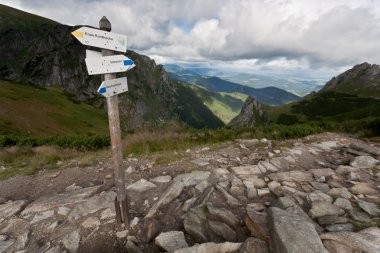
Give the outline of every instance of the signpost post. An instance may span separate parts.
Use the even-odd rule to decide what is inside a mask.
[[[123,160],[121,136],[119,116],[118,99],[118,94],[128,90],[127,78],[125,77],[116,79],[116,72],[122,72],[127,71],[134,67],[134,62],[123,55],[114,55],[114,51],[126,52],[127,48],[127,37],[119,34],[111,33],[111,24],[107,18],[103,16],[99,23],[100,30],[87,27],[82,27],[71,33],[76,37],[82,44],[102,48],[101,54],[95,51],[87,50],[86,66],[90,75],[101,74],[104,80],[98,90],[100,94],[106,97],[108,113],[110,134],[112,149],[112,155],[115,167],[114,172],[114,177],[117,196],[115,200],[115,207],[117,224],[122,228],[122,224],[128,228],[128,215],[126,194],[125,181],[125,171],[123,167]]]
[[[109,120],[110,138],[111,136],[112,154],[113,158],[115,167],[114,172],[114,177],[116,188],[117,198],[115,201],[115,207],[116,213],[117,223],[123,224],[128,227],[128,217],[127,204],[125,182],[125,171],[123,167],[122,147],[121,138],[120,123],[119,119],[118,96],[116,95],[114,96],[106,97],[108,113]],[[99,29],[107,31],[111,31],[111,24],[107,18],[104,15],[99,22]],[[113,74],[104,74],[104,81],[111,80],[116,78],[116,74],[112,73]],[[114,54],[112,50],[106,49],[102,49],[102,56],[110,56]],[[125,51],[126,49],[126,40],[125,42]]]

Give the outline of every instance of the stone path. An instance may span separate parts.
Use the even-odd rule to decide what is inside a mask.
[[[35,201],[21,200],[8,200],[0,205],[0,252],[126,252],[198,252],[309,253],[327,253],[380,252],[380,163],[380,148],[358,140],[335,134],[322,134],[291,142],[276,143],[269,140],[240,140],[221,147],[199,149],[191,151],[192,171],[173,176],[163,175],[152,178],[140,178],[126,187],[129,207],[130,227],[124,231],[118,231],[115,225],[114,199],[116,195],[114,188],[101,185],[83,188],[72,184],[63,193],[39,197]],[[128,175],[139,174],[139,169],[127,168]],[[153,171],[155,165],[151,163],[148,168]]]

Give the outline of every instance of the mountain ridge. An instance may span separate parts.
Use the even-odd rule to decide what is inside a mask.
[[[256,88],[251,87],[243,85],[229,81],[223,79],[215,76],[207,77],[202,76],[194,72],[184,69],[178,68],[174,65],[168,68],[169,76],[174,79],[180,81],[201,86],[212,92],[223,92],[230,93],[237,92],[256,97],[261,103],[277,105],[299,100],[300,98],[299,96],[276,87]]]
[[[72,94],[80,101],[85,101],[97,107],[105,108],[105,100],[96,91],[101,82],[100,76],[88,76],[84,60],[86,47],[76,40],[70,33],[78,28],[78,25],[73,27],[56,23],[32,14],[26,13],[0,4],[1,31],[0,36],[0,52],[2,59],[0,66],[0,79],[43,87],[52,86],[57,86]],[[153,126],[160,126],[172,121],[181,121],[191,126],[198,127],[219,127],[225,125],[193,94],[189,94],[193,99],[184,103],[181,98],[184,92],[193,92],[177,82],[171,80],[162,66],[157,64],[147,56],[140,55],[128,49],[126,55],[135,61],[136,67],[127,73],[118,73],[117,77],[128,76],[129,91],[119,96],[119,103],[122,130]],[[7,28],[6,24],[12,22],[12,16],[21,17],[13,26]],[[41,21],[30,27],[21,24],[27,24],[30,18]],[[14,12],[11,16],[8,12]]]

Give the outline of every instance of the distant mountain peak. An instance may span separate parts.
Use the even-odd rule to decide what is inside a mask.
[[[234,128],[245,127],[252,127],[257,125],[266,124],[268,123],[268,119],[266,114],[263,111],[261,105],[254,97],[250,96],[248,96],[242,108],[240,113],[236,117],[232,119],[228,125],[228,127]]]
[[[370,64],[366,62],[359,64],[337,76],[332,78],[331,80],[327,82],[320,92],[329,91],[337,91],[357,95],[362,95],[374,97],[380,97],[380,66],[376,64]]]

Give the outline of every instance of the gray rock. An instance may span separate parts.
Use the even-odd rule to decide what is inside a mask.
[[[205,212],[205,207],[203,205],[193,208],[191,208],[187,213],[184,220],[184,226],[186,233],[190,235],[196,242],[200,242],[201,243],[206,242],[210,239],[209,238],[206,221],[207,223],[207,218]]]
[[[58,211],[57,213],[61,215],[65,215],[64,216],[68,215],[71,210],[70,208],[66,207],[60,207],[59,206]]]
[[[62,251],[59,246],[54,246],[56,247],[53,247],[44,252],[45,253],[62,253]]]
[[[312,145],[325,151],[330,151],[338,146],[338,143],[335,141],[324,141],[317,143],[313,143]]]
[[[262,173],[262,172],[257,165],[245,165],[247,166],[233,167],[230,169],[236,174],[240,176],[243,175],[261,175]]]
[[[353,208],[351,203],[348,199],[342,198],[337,198],[334,203],[334,205],[339,207],[345,210],[352,210]]]
[[[54,214],[54,210],[50,210],[40,213],[36,214],[33,219],[32,218],[31,224],[37,223],[38,222],[49,218],[53,216]]]
[[[244,185],[246,186],[247,196],[248,199],[253,199],[257,197],[258,196],[257,191],[257,189],[255,187],[253,182],[249,181],[243,181]]]
[[[318,223],[321,225],[327,225],[336,224],[347,223],[349,219],[343,216],[322,216],[318,218]]]
[[[25,249],[26,246],[29,241],[30,237],[30,231],[28,230],[17,236],[17,240],[15,248],[15,250],[21,250]]]
[[[295,216],[296,216],[300,219],[303,219],[304,221],[309,223],[313,225],[318,234],[324,232],[324,228],[319,225],[319,224],[309,217],[309,215],[304,212],[302,208],[301,209],[298,205],[294,205],[294,206],[289,207],[285,210],[288,212]]]
[[[265,168],[261,170],[265,170],[269,172],[276,172],[280,169],[273,164],[273,163],[266,161],[260,161],[258,165],[261,168]],[[275,160],[277,159],[272,159],[273,162],[277,161]],[[279,157],[278,159],[280,159]],[[278,165],[280,165],[279,163]]]
[[[380,228],[368,228],[356,233],[352,232],[338,232],[326,233],[321,235],[321,239],[326,240],[331,240],[336,241],[343,244],[348,247],[358,251],[362,251],[368,253],[376,253],[380,252]]]
[[[239,252],[240,253],[269,253],[269,251],[267,243],[259,239],[251,237],[249,237],[244,243]]]
[[[7,252],[7,249],[12,246],[15,242],[15,240],[14,239],[10,239],[5,241],[0,241],[0,253],[4,253]]]
[[[66,249],[73,253],[78,251],[80,239],[80,234],[78,230],[76,230],[72,232],[68,234],[67,234],[63,237],[62,242]]]
[[[136,169],[134,167],[130,166],[126,169],[125,173],[126,171],[126,175],[127,173],[128,175],[136,172]]]
[[[99,218],[95,217],[89,217],[81,224],[84,228],[88,228],[97,227],[100,225],[100,221]]]
[[[270,195],[270,191],[269,188],[261,188],[263,189],[259,189],[257,190],[258,194],[258,197],[263,197],[269,195]]]
[[[269,241],[270,237],[270,233],[269,228],[267,214],[266,212],[256,212],[251,206],[247,206],[247,215],[244,220],[247,227],[250,231],[252,236],[267,241]]]
[[[363,222],[370,222],[371,220],[371,219],[368,214],[359,210],[355,208],[351,210],[348,210],[349,215],[356,221]]]
[[[335,173],[332,169],[328,168],[324,168],[320,169],[312,169],[309,171],[313,174],[314,178],[318,179],[319,178],[323,176],[326,177],[330,176],[335,175]]]
[[[76,203],[84,202],[88,198],[96,194],[101,185],[85,188],[79,190],[70,192],[66,192],[59,194],[42,197],[38,199],[29,205],[22,211],[21,215],[26,215],[32,213],[37,213],[42,212],[47,210],[51,210],[56,208],[75,204]]]
[[[71,185],[67,187],[66,187],[64,191],[68,192],[71,191],[75,191],[83,188],[81,186],[77,186],[75,183]]]
[[[164,176],[159,176],[149,180],[152,182],[158,184],[164,184],[169,183],[172,179],[172,177],[168,175]]]
[[[210,176],[211,172],[207,171],[192,171],[194,172],[177,175],[173,180],[175,182],[173,183],[178,182],[182,183],[184,187],[186,187],[196,185],[205,180],[208,180]]]
[[[83,216],[94,213],[102,209],[111,208],[115,207],[114,206],[114,201],[116,196],[115,192],[110,191],[108,192],[104,192],[98,195],[96,195],[80,203],[76,204],[69,214],[68,216],[68,220],[71,221],[78,219]]]
[[[232,180],[231,181],[231,186],[230,191],[229,191],[232,195],[237,196],[245,195],[245,187],[243,183],[240,179],[235,176],[234,176]]]
[[[286,181],[305,182],[305,181],[309,182],[314,180],[313,177],[313,176],[310,172],[304,171],[293,170],[293,171],[282,172],[274,173],[267,175],[272,181],[281,181],[279,182]]]
[[[325,229],[330,232],[334,232],[347,231],[352,231],[354,230],[354,226],[350,223],[346,223],[344,224],[335,224],[327,226]]]
[[[330,186],[329,188],[328,184],[319,182],[310,182],[310,183],[315,190],[318,190],[322,192],[327,193],[329,190],[330,192]]]
[[[155,244],[161,248],[169,252],[175,251],[175,250],[188,247],[188,245],[185,239],[184,234],[182,231],[170,231],[168,232],[160,233],[155,239]]]
[[[332,203],[333,199],[332,197],[322,192],[318,191],[313,191],[315,192],[308,193],[307,196],[307,200],[310,205],[311,205],[315,202],[327,202]]]
[[[349,166],[341,165],[340,164],[336,170],[336,173],[342,175],[346,174],[350,172],[356,172],[360,170],[360,168],[356,168]]]
[[[322,216],[333,215],[342,215],[344,214],[344,210],[334,205],[329,202],[324,202],[320,201],[318,202],[314,202],[312,208],[311,210],[310,208],[309,215],[314,219]]]
[[[279,191],[276,190],[276,188],[281,186],[281,184],[279,182],[275,181],[270,181],[272,182],[268,183],[268,187],[271,192],[277,196],[280,196],[279,193],[280,195]]]
[[[134,183],[127,186],[126,189],[127,193],[139,194],[153,189],[157,188],[157,186],[151,182],[148,181],[143,178],[138,181]]]
[[[340,243],[336,241],[330,240],[323,240],[323,243],[326,249],[331,253],[355,253],[353,249],[348,247],[343,244]]]
[[[333,188],[327,193],[331,196],[335,198],[339,198],[350,199],[352,195],[346,188]]]
[[[128,240],[126,244],[126,248],[128,253],[142,253],[142,251],[137,247],[133,241],[129,240]]]
[[[359,183],[355,185],[350,189],[352,193],[357,195],[361,194],[370,195],[375,195],[379,193],[379,191],[373,188],[370,184],[366,183]]]
[[[221,220],[230,226],[234,228],[238,226],[239,222],[239,219],[229,210],[225,208],[217,208],[212,205],[212,203],[208,202],[206,204],[209,215],[211,215]]]
[[[210,164],[209,162],[211,158],[207,158],[208,157],[204,158],[198,158],[194,160],[193,160],[190,162],[194,164],[202,167],[203,166],[209,165]]]
[[[151,218],[156,215],[156,214],[161,207],[169,203],[179,196],[184,188],[184,184],[182,182],[178,181],[172,184],[161,196],[158,201],[154,204],[145,217],[147,219]]]
[[[264,211],[265,210],[265,206],[261,203],[251,203],[247,205],[247,208],[249,208],[255,211],[260,212]]]
[[[182,211],[187,212],[189,208],[191,208],[195,203],[197,201],[197,197],[195,196],[185,201],[182,208]]]
[[[373,167],[379,163],[379,161],[370,156],[357,156],[359,157],[355,157],[355,158],[350,164],[350,166],[357,168],[366,169],[364,168],[369,168]]]
[[[267,184],[266,183],[264,179],[256,177],[257,176],[251,177],[245,178],[245,180],[252,182],[254,184],[255,188],[262,188],[266,187]]]
[[[209,243],[197,244],[191,247],[180,249],[173,252],[174,253],[233,253],[238,251],[241,247],[242,243],[237,243],[225,242],[223,243],[218,243],[220,244],[213,243]]]
[[[233,242],[236,241],[236,232],[233,230],[226,224],[222,222],[218,222],[210,220],[208,220],[208,224],[210,229],[218,236],[222,238],[227,241]]]
[[[9,217],[20,212],[24,206],[25,206],[26,202],[22,200],[19,200],[15,201],[9,201],[4,204],[1,204],[0,207],[0,223]]]
[[[289,197],[286,196],[278,198],[275,206],[280,208],[282,209],[286,209],[290,207],[296,206],[296,205],[292,199]]]
[[[273,253],[329,253],[324,247],[313,225],[305,220],[305,219],[286,211],[280,209],[275,207],[269,207],[269,214],[273,228],[271,233],[272,237]]]
[[[380,155],[380,148],[375,146],[371,146],[364,143],[354,142],[352,143],[351,143],[349,147],[356,150],[361,151],[363,151],[370,154],[375,155],[375,156]]]
[[[239,207],[241,205],[239,201],[234,197],[228,193],[228,192],[218,185],[215,185],[215,187],[223,196],[226,200],[227,203],[230,207],[235,208]]]
[[[361,200],[357,200],[358,205],[359,207],[370,215],[373,216],[380,216],[380,211],[377,205],[373,203],[368,202]]]
[[[207,180],[203,180],[202,182],[198,183],[195,187],[195,188],[199,193],[203,193],[205,190],[211,186],[211,183]]]

